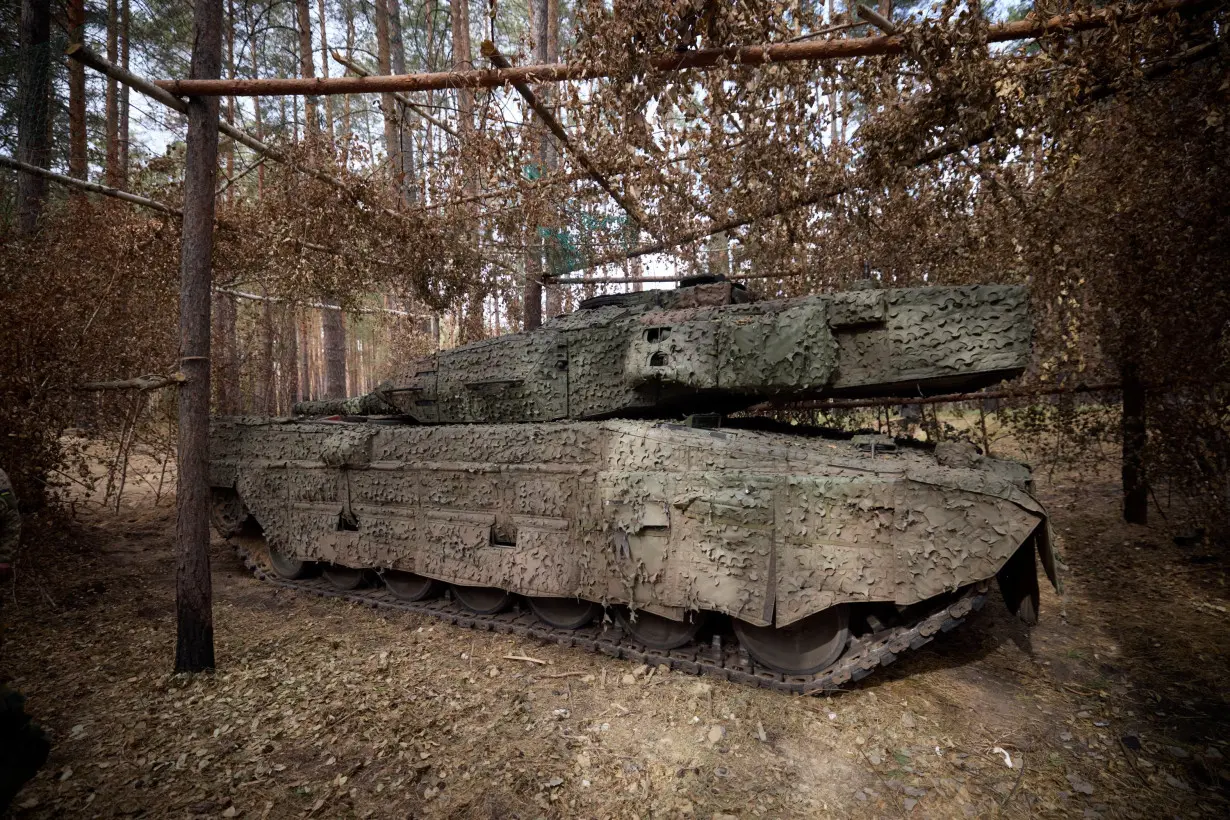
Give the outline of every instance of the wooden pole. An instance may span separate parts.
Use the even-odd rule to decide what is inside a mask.
[[[177,633],[175,672],[200,672],[214,668],[212,594],[209,558],[210,489],[208,480],[210,387],[210,299],[218,144],[219,98],[191,98],[187,104],[188,123],[184,183],[184,211],[181,250],[180,338],[180,370],[187,380],[179,387],[176,573]],[[196,0],[194,11],[194,42],[190,75],[195,79],[217,79],[221,72],[222,0]]]
[[[451,89],[493,88],[519,82],[529,84],[600,78],[608,75],[604,67],[579,64],[545,64],[502,69],[422,73],[387,76],[301,79],[277,78],[246,80],[159,80],[156,85],[176,94],[260,96],[402,92]],[[802,61],[812,62],[859,57],[900,54],[906,49],[903,35],[893,35],[706,49],[656,55],[649,60],[650,70],[660,73],[729,65],[753,66]],[[1050,34],[1075,33],[1136,21],[1144,17],[1164,15],[1208,4],[1210,0],[1166,0],[1129,10],[1120,7],[1056,16],[1046,19],[1033,18],[987,27],[987,41],[993,43],[1036,38]]]
[[[70,187],[95,193],[122,200],[171,215],[181,216],[180,210],[151,199],[74,177],[64,175],[4,156],[0,154],[0,165],[8,167]]]
[[[108,61],[81,44],[71,44],[66,51],[66,55],[120,82],[181,113],[187,113],[187,103],[182,99],[158,87],[149,81]],[[289,166],[302,173],[307,174],[348,194],[353,195],[351,188],[339,180],[320,171],[294,163],[282,153],[253,136],[223,121],[219,127],[220,131],[260,155]],[[384,208],[390,214],[396,212]]]
[[[456,129],[431,114],[429,110],[416,104],[408,97],[403,94],[394,92],[393,96],[399,103],[413,110],[429,122],[454,136],[458,136]],[[376,76],[356,62],[349,59],[335,49],[332,53],[333,59],[358,76],[363,77]]]

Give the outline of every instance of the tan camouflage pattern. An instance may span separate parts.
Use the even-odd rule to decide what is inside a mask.
[[[608,604],[621,603],[678,619],[686,609],[722,612],[758,625],[786,625],[841,602],[887,601],[906,606],[993,576],[1021,544],[1035,534],[1045,567],[1053,568],[1046,512],[1027,492],[1028,470],[957,447],[926,449],[736,429],[697,429],[677,424],[626,420],[529,424],[428,426],[239,420],[215,420],[212,431],[211,483],[220,490],[236,489],[274,548],[294,557],[351,566],[405,570],[456,584],[499,587],[526,595],[582,598]]]
[[[368,395],[342,402],[309,402],[296,408],[301,415],[405,415],[425,424],[542,421],[734,411],[767,399],[791,400],[852,395],[908,395],[949,390],[973,390],[1020,374],[1029,361],[1031,328],[1024,286],[977,286],[863,290],[761,302],[728,281],[706,285],[625,295],[612,304],[562,315],[534,331],[508,335],[440,352],[412,362],[400,376]]]

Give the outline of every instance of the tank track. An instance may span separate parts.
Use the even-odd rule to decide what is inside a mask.
[[[956,598],[909,625],[900,625],[852,640],[844,655],[825,671],[809,676],[788,676],[756,664],[734,640],[728,645],[717,637],[710,645],[698,642],[672,651],[650,650],[636,644],[615,624],[603,622],[573,631],[551,627],[520,607],[495,615],[477,615],[463,608],[449,596],[416,603],[401,600],[382,587],[343,592],[320,577],[294,581],[281,578],[261,565],[252,555],[252,541],[263,545],[263,539],[233,538],[227,539],[256,578],[279,587],[319,597],[336,598],[382,610],[396,610],[427,615],[463,628],[529,637],[568,647],[577,647],[594,652],[655,667],[661,665],[683,673],[713,677],[755,687],[802,695],[812,695],[836,691],[895,661],[904,652],[921,648],[941,633],[955,629],[971,613],[984,605],[989,583],[984,581],[962,588]]]

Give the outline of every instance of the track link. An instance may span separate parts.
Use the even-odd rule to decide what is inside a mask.
[[[342,591],[320,578],[292,581],[281,578],[261,565],[252,554],[264,541],[259,538],[236,537],[228,539],[251,572],[261,581],[304,594],[341,599],[379,609],[397,610],[427,615],[460,627],[528,637],[654,666],[664,665],[673,670],[689,674],[704,675],[751,686],[802,695],[811,695],[836,691],[895,661],[900,655],[930,643],[936,635],[957,628],[971,612],[983,607],[989,583],[984,581],[963,588],[955,599],[911,624],[893,627],[852,640],[844,655],[826,670],[810,676],[788,676],[756,664],[738,644],[715,639],[711,644],[696,643],[671,651],[649,650],[634,643],[618,625],[604,622],[575,630],[558,629],[541,622],[533,613],[518,609],[495,615],[475,615],[448,597],[414,603],[399,600],[384,588]]]

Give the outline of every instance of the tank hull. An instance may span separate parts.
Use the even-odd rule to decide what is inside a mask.
[[[1048,572],[1053,571],[1046,512],[1027,492],[1028,472],[1016,465],[975,456],[946,459],[944,451],[867,446],[854,441],[729,429],[696,429],[671,423],[628,421],[433,426],[219,419],[211,434],[211,482],[221,498],[232,492],[260,526],[271,548],[291,559],[406,573],[468,587],[492,587],[535,598],[567,598],[631,607],[678,621],[694,611],[725,614],[753,626],[785,627],[841,604],[887,603],[906,608],[994,576],[1024,544],[1035,543]]]

